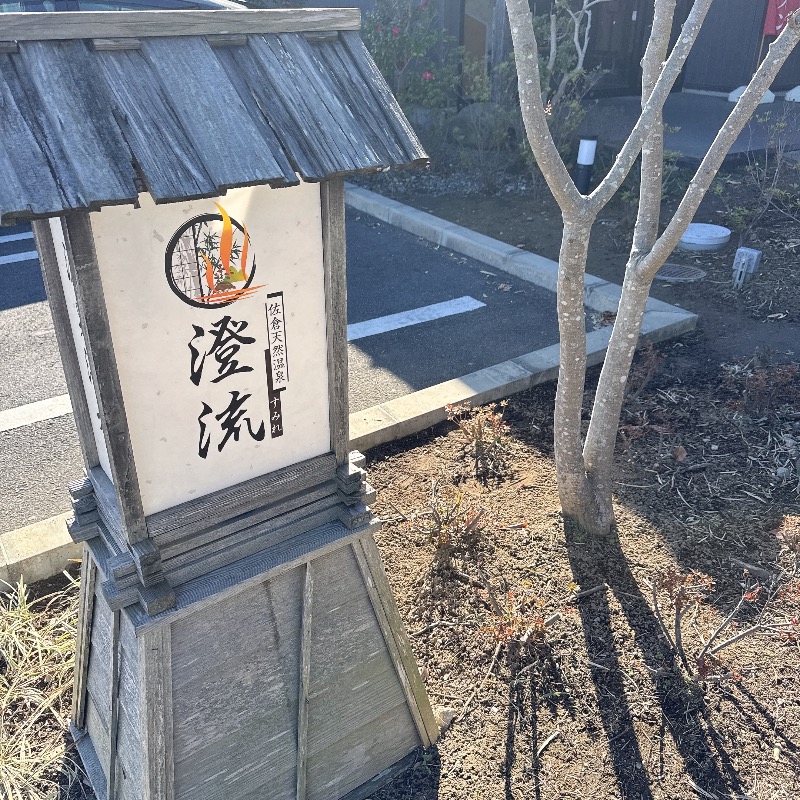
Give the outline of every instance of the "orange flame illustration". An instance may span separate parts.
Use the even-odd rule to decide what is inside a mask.
[[[210,293],[213,293],[215,289],[215,281],[214,276],[213,267],[209,259],[206,255],[207,254],[200,252],[205,262],[206,266],[206,280]]]
[[[230,261],[233,239],[233,233],[232,224],[229,215],[221,205],[214,203],[221,213],[223,225],[219,246],[220,252],[220,258],[226,275],[231,275]]]
[[[243,280],[247,281],[248,277],[246,272],[248,251],[248,242],[249,238],[247,230],[246,224],[242,223],[244,236],[240,260],[240,266]]]

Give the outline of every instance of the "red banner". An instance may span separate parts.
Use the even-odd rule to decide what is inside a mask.
[[[800,0],[769,0],[765,19],[764,32],[764,36],[774,36],[779,34],[784,28],[788,15],[795,11],[800,10]]]

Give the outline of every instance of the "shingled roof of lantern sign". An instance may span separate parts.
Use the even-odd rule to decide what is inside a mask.
[[[341,175],[427,163],[427,156],[357,34],[361,19],[357,9],[296,9],[276,11],[249,10],[40,13],[4,14],[0,21],[0,223],[44,217],[80,209],[95,210],[105,205],[135,203],[141,190],[149,192],[157,203],[220,195],[232,187],[264,184],[279,187]]]

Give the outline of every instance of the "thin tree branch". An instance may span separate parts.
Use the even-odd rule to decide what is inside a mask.
[[[589,197],[593,207],[598,213],[610,200],[622,184],[642,148],[646,136],[660,112],[695,42],[712,0],[696,0],[693,5],[672,52],[667,60],[635,126],[616,159],[614,164],[606,177]]]
[[[795,12],[788,17],[784,29],[770,47],[767,56],[761,64],[708,150],[671,221],[650,252],[639,264],[638,268],[644,275],[654,275],[671,253],[688,226],[726,156],[757,107],[761,99],[786,60],[800,40],[800,12]]]

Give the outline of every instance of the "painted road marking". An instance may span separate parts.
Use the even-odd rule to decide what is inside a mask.
[[[38,255],[37,251],[26,251],[28,252],[15,253],[4,255],[0,255],[0,265],[18,263],[38,259]]]
[[[486,304],[468,296],[464,296],[459,298],[411,310],[348,325],[348,342],[374,335],[478,309]]]
[[[0,433],[72,413],[72,409],[69,396],[65,394],[0,412]]]
[[[0,234],[0,244],[31,239],[35,238],[31,230],[27,232],[18,233],[10,234]]]

